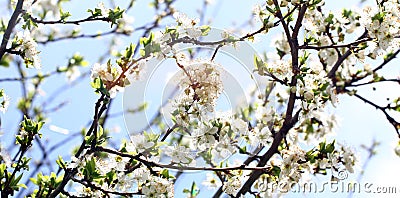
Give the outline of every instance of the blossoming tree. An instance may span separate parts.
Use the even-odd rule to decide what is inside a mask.
[[[2,128],[5,138],[1,140],[0,171],[0,187],[1,197],[28,195],[32,197],[171,197],[177,195],[216,197],[227,195],[233,197],[253,196],[264,197],[284,195],[296,184],[306,183],[315,176],[328,174],[332,180],[342,180],[347,173],[354,173],[359,158],[350,147],[327,136],[333,134],[337,124],[335,115],[328,112],[339,105],[338,95],[347,94],[372,107],[384,115],[396,136],[400,137],[400,122],[397,114],[400,110],[400,98],[391,99],[382,105],[358,93],[358,88],[387,82],[394,87],[400,83],[400,79],[381,74],[382,69],[388,68],[399,53],[400,5],[399,0],[378,0],[366,5],[360,2],[362,9],[343,9],[337,13],[329,11],[323,0],[267,0],[255,5],[249,22],[228,31],[212,28],[212,20],[205,21],[206,9],[217,2],[202,0],[197,17],[192,18],[175,7],[179,0],[156,0],[148,2],[155,15],[147,21],[146,17],[137,16],[134,23],[131,10],[144,8],[137,1],[96,2],[96,7],[87,7],[85,11],[74,13],[74,9],[87,3],[64,0],[13,0],[3,3],[5,12],[2,16],[0,30],[2,37],[0,52],[2,71],[1,76],[0,107],[3,123],[14,123]],[[125,104],[142,97],[143,89],[136,89],[158,69],[166,67],[165,61],[176,69],[169,81],[173,90],[158,107],[140,100],[133,108],[124,108],[122,113],[113,113],[111,104],[123,96]],[[55,98],[71,88],[77,89],[79,108],[91,116],[89,123],[76,133],[69,132],[79,126],[67,119],[85,119],[85,115],[70,113],[64,121],[70,127],[62,128],[50,123],[62,114],[61,109],[67,105],[65,101],[57,103]],[[48,62],[56,59],[45,48],[56,43],[61,54],[66,41],[73,43],[85,38],[90,42],[107,41],[105,53],[99,55],[95,45],[86,46],[93,49],[93,54],[68,53],[65,66],[54,66]],[[238,52],[246,58],[237,57],[248,70],[248,75],[228,76],[238,68],[218,57],[229,50],[233,53],[270,35],[276,36],[272,41],[273,48],[264,47],[265,53],[248,50]],[[127,135],[117,135],[107,121],[125,114]],[[108,30],[92,34],[76,28],[80,25],[106,23]],[[47,89],[55,90],[50,82],[60,82],[59,74],[65,74],[68,83],[50,95],[43,94]],[[238,82],[245,78],[253,83],[249,88],[227,88],[233,84],[227,78],[232,78]],[[219,108],[221,98],[230,93],[229,99],[242,96],[226,110]],[[144,124],[138,119],[129,119],[129,114],[143,116],[149,108],[158,109],[146,117],[144,128],[136,127]],[[191,175],[195,170],[207,178],[200,184],[181,175]],[[16,99],[8,95],[16,91],[5,83],[21,84],[21,92]],[[215,189],[211,192],[199,192],[200,185]],[[155,87],[164,86],[161,79],[152,82]],[[76,147],[72,152],[64,150],[68,144]],[[174,191],[178,185],[185,185],[183,192]],[[49,130],[67,134],[54,137]],[[94,61],[89,69],[85,69],[89,59]],[[373,155],[376,142],[368,150]],[[400,146],[394,149],[400,156]],[[17,112],[22,118],[16,122]],[[178,180],[190,181],[188,185]],[[58,153],[53,150],[65,148]],[[126,93],[132,88],[133,94]],[[10,104],[17,108],[11,110]],[[86,47],[76,44],[81,49]]]

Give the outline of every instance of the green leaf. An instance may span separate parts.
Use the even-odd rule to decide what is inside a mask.
[[[329,24],[333,24],[333,21],[334,15],[331,13],[330,12],[327,18],[326,17],[324,21]]]
[[[168,169],[163,169],[161,172],[161,174],[163,177],[168,179],[169,177],[169,173]]]
[[[7,67],[11,66],[10,65],[11,60],[10,60],[9,56],[5,55],[4,55],[2,59],[0,61],[0,66]]]
[[[240,148],[239,149],[239,153],[242,154],[246,154],[247,152],[247,148],[248,147],[244,146]]]
[[[73,16],[68,12],[63,12],[63,11],[60,7],[59,13],[60,11],[60,20],[63,22],[65,22],[65,18],[66,19],[71,16]]]
[[[254,61],[255,69],[258,73],[260,75],[265,75],[266,71],[267,73],[267,69],[266,65],[263,60],[256,55],[254,55]]]
[[[351,10],[343,9],[342,14],[342,15],[344,18],[348,18],[352,15],[352,11]]]
[[[100,124],[99,126],[99,129],[97,131],[97,138],[101,137],[102,135],[103,137],[104,132],[103,128]]]
[[[103,81],[98,77],[94,79],[91,83],[92,88],[94,88],[96,93],[101,93],[105,95],[109,96],[109,92],[108,91],[104,86]]]
[[[384,56],[384,61],[386,61],[394,56],[394,53],[392,52],[390,52]]]
[[[95,159],[93,156],[91,159],[86,161],[86,164],[84,168],[83,173],[86,179],[87,177],[89,181],[92,181],[94,179],[102,178],[96,169],[96,164]]]
[[[123,14],[125,10],[122,10],[118,7],[117,7],[113,10],[110,9],[109,14],[108,12],[108,17],[111,21],[111,27],[115,24],[117,24],[117,20],[121,18],[122,18]]]
[[[284,56],[286,55],[286,52],[283,51],[278,48],[275,49],[277,50],[279,57],[280,55],[281,60],[283,57]]]
[[[125,50],[124,57],[129,60],[131,59],[134,54],[134,50],[136,46],[137,45],[135,45],[131,43]]]
[[[59,166],[61,168],[65,168],[66,166],[66,164],[62,157],[62,156],[59,155],[57,160],[56,161],[56,162]]]
[[[386,14],[385,12],[380,12],[378,13],[372,17],[372,21],[377,20],[380,22],[383,22],[384,20],[384,18]]]
[[[272,14],[276,13],[275,12],[276,7],[275,9],[273,9],[268,6],[266,6],[266,8],[268,11],[269,12]]]
[[[23,16],[23,18],[25,22],[26,23],[21,26],[23,27],[21,28],[30,30],[34,27],[38,27],[37,23],[33,22],[31,19],[31,15],[29,13],[25,13]]]
[[[95,17],[102,16],[102,14],[101,9],[95,8],[94,11],[90,9],[87,10],[87,12],[91,13],[92,17]]]
[[[319,146],[320,151],[325,151],[326,142],[324,141],[325,142],[321,142],[320,141]]]
[[[202,27],[201,25],[202,36],[207,36],[209,32],[211,29],[211,27],[207,25],[203,25]]]
[[[5,163],[1,163],[0,166],[0,181],[2,177],[3,179],[4,177],[4,176],[6,168],[7,168]]]
[[[190,192],[191,197],[196,197],[200,192],[200,191],[197,187],[196,183],[193,181],[191,188],[191,194]]]
[[[112,185],[111,184],[115,179],[117,179],[117,176],[114,170],[109,171],[111,172],[106,173],[106,178],[108,185]]]
[[[333,142],[327,145],[325,150],[327,154],[328,153],[332,153],[333,152],[335,148],[334,143],[335,145],[335,141],[333,141]]]

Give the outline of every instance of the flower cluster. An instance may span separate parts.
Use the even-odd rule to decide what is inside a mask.
[[[32,4],[36,1],[32,0],[25,0],[27,1],[23,1],[23,5],[22,9],[26,11],[27,13],[31,13],[32,11]],[[13,7],[15,7],[17,4],[18,0],[11,0],[10,2]]]
[[[55,18],[59,17],[60,13],[60,11],[59,2],[56,0],[39,0],[33,5],[32,9],[35,11],[42,12],[46,17],[49,16]]]
[[[272,46],[276,48],[280,57],[284,56],[286,54],[290,54],[290,46],[286,36],[282,31],[282,33],[277,35],[271,42]]]
[[[125,87],[129,85],[136,80],[140,80],[145,72],[145,68],[144,70],[146,59],[138,62],[133,66],[127,67],[119,62],[118,66],[113,64],[109,61],[105,64],[95,63],[92,68],[91,73],[92,82],[92,86],[97,89],[104,87],[108,92],[111,98],[115,97],[117,92],[123,91]],[[99,83],[95,80],[100,78],[101,82]]]
[[[154,148],[152,147],[156,146],[155,142],[158,136],[153,135],[155,134],[149,133],[146,133],[142,134],[132,135],[131,138],[132,144],[128,144],[127,147],[128,150],[135,153],[143,153],[149,149]]]
[[[159,198],[157,197],[163,198],[170,197],[174,197],[174,187],[172,181],[167,181],[169,180],[160,177],[152,176],[142,187],[142,192],[146,197],[150,197]]]
[[[399,20],[400,12],[400,8],[397,0],[389,0],[383,2],[382,6],[378,9],[370,7],[366,7],[363,14],[361,19],[362,23],[367,30],[370,37],[376,39],[377,46],[377,50],[382,50],[388,52],[399,47],[399,43],[395,37],[399,36],[400,30],[400,18]]]
[[[305,61],[306,65],[301,68],[301,72],[298,76],[298,80],[297,87],[290,90],[295,91],[303,98],[302,107],[306,114],[312,110],[316,110],[324,106],[326,101],[330,100],[334,106],[337,102],[337,98],[336,93],[334,88],[331,84],[331,80],[325,76],[327,75],[323,67],[319,61],[315,61],[310,57],[309,61]],[[303,55],[306,57],[308,55]]]
[[[338,58],[338,54],[336,50],[332,48],[325,48],[327,49],[323,49],[318,52],[319,57],[322,59],[323,63],[324,63],[330,68],[335,64]],[[332,42],[328,36],[323,36],[319,37],[319,44],[322,46],[327,46],[332,45]]]
[[[329,135],[335,134],[334,130],[337,125],[336,118],[334,114],[328,115],[324,110],[320,109],[319,110],[310,112],[305,118],[301,119],[302,120],[297,127],[293,130],[289,131],[289,135],[288,139],[294,144],[298,144],[299,142],[303,142],[310,144],[314,144],[320,140],[325,138]]]
[[[134,17],[133,17],[129,15],[124,13],[121,18],[117,20],[118,26],[118,31],[127,34],[131,33],[135,30],[134,29],[132,25],[134,22]]]
[[[221,118],[217,118],[201,122],[197,128],[193,132],[190,137],[190,146],[195,150],[199,152],[206,152],[211,151],[212,160],[218,163],[225,159],[237,151],[234,143],[234,139],[238,137],[239,133],[235,130],[235,131],[232,130],[228,121],[222,121]]]
[[[223,185],[222,190],[226,193],[230,195],[236,195],[237,192],[240,188],[242,184],[242,178],[239,176],[235,176],[228,178],[228,179]]]
[[[21,54],[24,59],[25,63],[28,67],[33,67],[37,69],[41,69],[41,65],[39,55],[40,52],[37,50],[38,46],[36,42],[31,36],[30,32],[27,30],[23,31],[21,31],[16,34],[13,44],[16,48],[14,49],[19,50],[20,50],[22,54]]]
[[[199,19],[193,19],[189,18],[186,14],[178,12],[174,12],[173,16],[178,24],[178,33],[180,37],[184,37],[187,36],[190,38],[197,38],[201,36],[202,36],[203,32],[202,28],[196,25],[199,21]]]
[[[133,26],[132,28],[133,21],[134,23],[134,18],[126,13],[118,7],[117,6],[114,10],[106,7],[104,3],[105,2],[99,2],[94,10],[95,11],[91,10],[88,11],[92,13],[93,17],[102,16],[102,17],[110,19],[112,22],[112,24],[117,24],[117,32],[122,32],[120,33],[128,34],[132,33],[134,30]]]
[[[203,181],[202,184],[203,185],[210,189],[216,188],[220,186],[221,185],[221,181],[217,178],[211,173],[207,173],[206,176],[206,180]]]
[[[208,119],[207,117],[214,112],[214,108],[217,100],[223,89],[223,85],[221,79],[221,75],[220,66],[212,62],[201,60],[187,61],[182,58],[177,59],[177,63],[182,70],[178,82],[179,86],[182,91],[172,102],[172,114],[176,123],[180,126],[187,127],[194,122],[203,121]]]
[[[341,146],[340,150],[338,152],[334,152],[333,154],[329,156],[332,164],[333,170],[343,170],[343,167],[344,165],[344,169],[351,173],[354,173],[355,167],[359,166],[358,165],[358,160],[359,160],[356,154],[351,147],[347,146]],[[343,165],[342,167],[339,163],[340,163]]]
[[[109,91],[110,95],[111,98],[115,97],[117,91],[122,91],[123,89],[123,85],[120,77],[122,73],[122,69],[120,67],[114,66],[109,62],[107,64],[103,64],[95,63],[92,68],[91,72],[91,76],[92,80],[99,79],[100,79]]]
[[[195,161],[194,160],[194,153],[192,153],[190,149],[184,146],[180,146],[176,145],[174,146],[170,146],[166,147],[165,151],[164,151],[167,156],[171,157],[171,161],[174,163],[183,164],[189,164],[191,163],[193,165]]]
[[[169,27],[164,31],[158,31],[150,34],[148,38],[141,38],[140,43],[144,46],[141,50],[142,59],[136,61],[131,58],[134,52],[132,44],[122,53],[123,57],[117,61],[118,66],[113,66],[109,60],[106,64],[94,64],[91,75],[93,80],[99,78],[109,93],[111,97],[115,97],[117,91],[121,91],[135,80],[140,79],[144,72],[144,67],[151,58],[163,59],[169,56],[176,58],[175,53],[170,54],[175,51],[173,40],[180,38],[197,38],[208,34],[209,26],[195,26],[198,20],[189,19],[186,15],[176,12],[174,16],[179,24],[175,27]],[[206,103],[211,102],[217,98],[220,93],[220,82],[214,82],[219,81],[219,72],[216,65],[207,61],[197,60],[195,61],[182,63],[189,75],[189,79],[193,78],[197,81],[189,82],[182,80],[182,83],[190,84],[193,92],[192,95],[202,99],[199,103]],[[95,17],[100,14],[103,16],[110,15],[111,12],[118,12],[125,16],[119,8],[115,11],[105,8],[101,2],[94,11],[90,10]],[[118,19],[119,23],[126,29],[126,23],[132,19],[122,17]],[[97,85],[97,92],[100,85]],[[205,81],[211,81],[209,84]],[[209,93],[205,92],[212,91]]]
[[[282,156],[283,160],[281,162],[279,178],[279,182],[284,184],[291,183],[295,183],[299,182],[302,176],[302,174],[306,174],[310,171],[309,164],[306,163],[306,153],[302,149],[295,145],[294,145],[292,146],[291,146],[290,150],[285,150],[282,152]],[[286,188],[291,188],[291,186],[289,185],[280,185],[278,186],[283,186]],[[290,189],[279,189],[287,192]]]
[[[328,23],[325,19],[327,18],[325,17],[324,17],[323,13],[319,11],[316,9],[310,9],[305,13],[304,20],[304,27],[308,36],[314,37],[318,36],[323,32],[325,31],[328,24]]]
[[[272,75],[284,81],[284,82],[288,82],[290,78],[293,74],[292,70],[291,61],[289,60],[283,60],[275,56],[270,58],[268,61],[267,70],[267,75]]]
[[[161,169],[153,167],[152,172],[145,166],[136,166],[138,162],[128,157],[124,157],[114,154],[108,154],[102,157],[85,153],[78,158],[72,157],[71,163],[66,167],[70,169],[75,169],[78,171],[77,176],[78,185],[75,186],[75,191],[74,195],[79,196],[103,196],[105,191],[125,193],[135,192],[139,192],[148,197],[173,197],[174,193],[173,184]],[[126,143],[121,150],[131,154],[137,154],[139,151],[142,155],[146,155],[143,153],[154,146],[151,134],[146,134],[142,135],[138,134],[131,143]],[[95,188],[90,188],[87,181],[83,182],[83,180],[95,180],[97,181],[91,185],[95,185],[103,190],[98,190]],[[148,160],[148,159],[142,156],[143,160]]]
[[[223,89],[221,78],[220,66],[214,63],[207,61],[200,60],[196,60],[188,63],[179,63],[183,66],[181,74],[182,78],[179,82],[180,88],[185,90],[185,94],[194,97],[192,98],[200,103],[198,104],[204,105],[208,104],[214,106],[216,101],[221,93]]]
[[[267,174],[262,175],[253,186],[261,193],[270,196],[273,194],[278,194],[290,192],[290,190],[296,184],[309,181],[309,175],[318,173],[326,174],[328,169],[332,171],[332,176],[341,179],[346,179],[341,175],[337,174],[346,171],[352,173],[354,172],[354,167],[357,166],[357,159],[351,148],[341,146],[339,150],[335,149],[335,142],[328,144],[321,142],[318,147],[306,152],[296,145],[290,145],[290,149],[282,149],[280,156],[276,155],[268,162],[270,167],[267,172]]]

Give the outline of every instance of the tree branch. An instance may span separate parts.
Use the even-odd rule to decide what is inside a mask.
[[[18,17],[23,11],[22,9],[24,0],[18,0],[16,7],[11,17],[7,26],[7,28],[3,36],[3,38],[0,47],[0,61],[4,55],[5,54],[7,45],[12,32],[17,22]]]

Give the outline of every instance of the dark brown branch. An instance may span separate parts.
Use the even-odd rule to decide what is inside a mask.
[[[112,191],[106,190],[88,181],[86,181],[83,179],[77,180],[79,179],[73,178],[70,179],[73,181],[79,183],[83,185],[92,189],[98,190],[107,195],[110,194],[118,195],[126,197],[130,197],[134,195],[142,195],[141,193],[135,192],[131,193],[127,192],[122,192]]]
[[[15,81],[21,81],[37,78],[46,78],[53,75],[54,74],[59,73],[56,71],[52,71],[54,72],[51,72],[47,74],[38,74],[33,76],[23,77],[7,78],[0,79],[0,82]]]
[[[397,51],[393,53],[390,57],[386,58],[380,65],[373,70],[373,72],[376,72],[383,68],[391,61],[400,53],[400,49],[397,50]],[[366,78],[367,77],[371,75],[365,75],[363,76],[356,76],[351,79],[351,80],[346,82],[345,85],[347,87],[354,87],[366,84],[367,83],[363,83],[356,85],[354,85],[352,84]],[[392,80],[388,80],[386,81],[390,81]]]
[[[132,155],[114,150],[98,146],[95,149],[95,151],[102,152],[104,152],[121,156],[121,157],[125,157],[129,158],[134,159],[141,162],[146,165],[153,167],[165,168],[183,171],[184,170],[194,170],[215,171],[219,171],[221,172],[235,170],[257,170],[262,171],[270,168],[269,166],[263,167],[258,166],[256,167],[251,167],[244,165],[229,167],[222,168],[206,167],[197,167],[183,166],[179,166],[168,164],[163,164],[157,163],[150,161],[148,161],[142,158],[141,159],[139,155]]]
[[[3,38],[0,47],[0,60],[2,59],[5,53],[8,42],[12,32],[14,28],[17,23],[17,20],[20,14],[23,12],[22,8],[24,0],[18,0],[16,7],[11,17],[7,26],[7,28],[3,36]]]
[[[100,98],[98,100],[95,105],[95,113],[90,129],[87,131],[86,136],[89,136],[96,133],[99,122],[100,117],[106,109],[107,107],[107,103],[108,97],[106,97],[103,93]],[[52,198],[56,197],[64,188],[70,179],[72,179],[77,172],[77,170],[73,169],[67,169],[62,181],[57,187],[54,191],[49,194],[49,197]],[[79,158],[85,147],[86,143],[84,140],[75,155],[75,157]]]
[[[70,24],[81,25],[79,24],[85,22],[100,21],[111,22],[111,20],[109,18],[105,17],[96,17],[90,16],[84,19],[77,20],[71,21],[66,21],[59,19],[61,20],[51,21],[44,21],[40,19],[35,18],[31,16],[30,17],[30,18],[33,22],[43,24]]]
[[[286,112],[286,116],[283,125],[277,134],[276,132],[271,146],[265,154],[261,157],[259,162],[257,165],[259,168],[265,166],[270,159],[274,154],[278,152],[278,148],[288,132],[297,122],[300,113],[300,109],[294,116],[292,115],[294,110],[295,103],[296,97],[296,93],[291,92],[290,94]],[[296,76],[299,70],[298,59],[298,53],[299,47],[297,38],[301,25],[301,21],[303,20],[305,13],[307,9],[307,5],[304,4],[300,9],[296,23],[292,36],[290,34],[288,26],[284,20],[281,12],[279,8],[279,4],[277,0],[274,0],[275,7],[278,8],[277,13],[278,18],[280,18],[291,49],[293,75],[291,79],[290,86],[295,87],[297,84],[297,80]],[[251,187],[254,183],[264,172],[257,170],[252,172],[250,176],[241,188],[235,197],[239,197],[251,191]]]
[[[55,38],[50,40],[42,41],[37,41],[38,44],[46,44],[51,42],[55,42],[70,39],[87,38],[95,38],[99,37],[104,36],[115,34],[119,34],[126,35],[126,34],[122,32],[118,32],[116,28],[112,30],[107,32],[102,33],[90,34],[81,34],[76,36],[72,35],[67,36],[63,37]]]
[[[343,55],[339,57],[339,58],[332,68],[330,72],[328,73],[327,77],[331,78],[331,79],[335,76],[336,72],[341,64],[343,63],[345,59],[346,59],[352,54],[352,50],[350,49],[348,49]],[[357,41],[364,38],[368,35],[366,30],[365,32],[364,30],[364,32],[357,40]]]
[[[382,107],[361,96],[356,93],[355,92],[354,96],[366,103],[379,110],[384,114],[386,118],[392,125],[396,131],[399,138],[400,138],[400,123],[396,121],[393,117],[388,114],[387,109],[386,107]],[[350,92],[349,90],[345,90],[345,91]]]
[[[357,45],[365,42],[373,40],[370,38],[366,38],[346,44],[339,44],[333,45],[319,46],[307,45],[307,44],[300,46],[299,45],[299,49],[308,49],[319,50],[323,49],[340,48],[346,48],[353,47]]]
[[[376,72],[381,69],[397,56],[400,52],[400,49],[397,50],[397,51],[393,53],[390,57],[386,58],[383,63],[373,70],[373,72]]]
[[[369,85],[376,83],[383,82],[396,82],[400,84],[400,79],[382,79],[384,80],[375,81],[371,81],[363,83],[355,84],[346,85],[346,87],[355,87]]]

